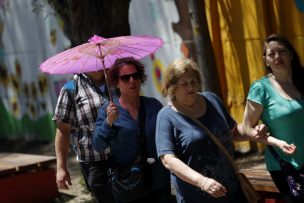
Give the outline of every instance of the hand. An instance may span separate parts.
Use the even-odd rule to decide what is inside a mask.
[[[216,198],[222,197],[226,195],[227,191],[227,189],[225,187],[215,180],[211,178],[205,177],[208,178],[204,180],[204,182],[200,185],[200,189],[208,193],[212,196]]]
[[[118,118],[119,112],[117,106],[112,102],[110,102],[110,103],[106,109],[107,113],[107,123],[111,126],[113,125],[114,121]]]
[[[288,154],[294,154],[296,150],[296,146],[293,144],[289,144],[282,140],[278,143],[279,148],[285,153]]]
[[[256,125],[254,129],[251,133],[252,137],[256,139],[264,137],[268,137],[270,135],[269,130],[265,124],[258,124],[260,125]]]
[[[63,169],[57,169],[56,178],[57,187],[60,189],[69,189],[68,185],[69,186],[72,185],[69,173],[67,170]]]

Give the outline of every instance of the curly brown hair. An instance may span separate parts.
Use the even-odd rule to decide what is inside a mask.
[[[144,65],[133,57],[124,57],[126,58],[121,58],[116,60],[115,62],[109,70],[109,78],[111,85],[115,86],[118,84],[119,76],[120,78],[119,72],[121,68],[125,65],[133,65],[136,69],[140,76],[141,84],[145,84],[143,83],[147,80],[147,76],[145,73]]]

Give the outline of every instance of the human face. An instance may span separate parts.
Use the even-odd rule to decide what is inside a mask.
[[[198,79],[196,75],[193,71],[187,71],[181,75],[177,82],[176,87],[175,93],[175,97],[177,101],[178,102],[185,105],[193,105],[197,97],[198,87],[198,83],[199,85]]]
[[[121,67],[119,71],[119,78],[117,86],[121,93],[121,95],[128,95],[130,96],[139,95],[141,80],[139,73],[137,71],[136,67],[132,65],[125,65]]]
[[[104,74],[103,70],[98,70],[100,71],[92,72],[84,73],[97,85],[99,85],[103,83],[104,81]]]
[[[273,73],[274,72],[278,72],[286,70],[291,70],[291,65],[292,57],[289,50],[281,43],[277,41],[272,41],[265,45],[266,49],[265,57],[264,58],[266,65],[270,67]]]

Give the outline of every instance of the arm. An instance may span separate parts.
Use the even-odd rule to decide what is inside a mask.
[[[263,124],[257,125],[259,121],[263,111],[263,106],[257,103],[247,100],[247,101],[244,114],[243,123],[241,124],[236,124],[238,125],[233,128],[233,139],[236,141],[243,141],[250,140],[257,141],[268,144],[266,139],[269,135],[267,127]]]
[[[250,137],[256,138],[260,137],[258,136],[260,131],[261,130],[266,129],[265,126],[265,125],[258,127],[255,128],[259,121],[264,109],[262,105],[255,102],[253,102],[249,100],[247,100],[245,108],[244,116],[243,120],[243,124],[240,129],[243,135],[246,135]]]
[[[227,191],[225,187],[213,179],[208,177],[206,177],[194,170],[186,164],[175,155],[176,148],[176,144],[174,136],[174,125],[179,125],[179,123],[172,122],[172,115],[166,106],[165,108],[160,111],[157,116],[156,129],[156,137],[155,137],[157,152],[160,159],[165,168],[169,170],[182,180],[197,187],[215,197],[220,197],[225,196]]]
[[[111,102],[110,104],[106,104],[100,108],[96,122],[93,134],[93,146],[96,151],[100,152],[104,152],[109,146],[108,142],[113,136],[116,132],[113,128],[114,121],[118,118],[118,110],[116,106],[116,105]]]
[[[58,188],[63,189],[68,189],[68,185],[72,185],[69,173],[67,169],[67,155],[69,150],[70,138],[71,125],[66,123],[61,122],[57,122],[57,126],[55,140],[55,149],[57,161],[56,169],[57,167],[56,177],[56,181]]]
[[[239,141],[250,140],[259,142],[277,147],[278,147],[285,153],[289,154],[293,154],[295,151],[295,145],[286,143],[285,141],[281,140],[278,139],[272,136],[270,136],[267,127],[263,124],[261,124],[257,125],[259,121],[263,111],[264,110],[262,105],[252,101],[248,100],[247,101],[245,109],[243,122],[242,124],[238,124],[233,131],[233,136],[234,140]]]
[[[227,191],[225,187],[215,180],[211,178],[202,175],[191,168],[175,156],[176,155],[170,154],[166,154],[160,157],[160,158],[164,166],[182,180],[188,183],[198,187],[202,190],[206,192],[215,197],[220,197],[225,196],[225,195]],[[215,186],[216,185],[217,190],[215,191],[213,190]]]

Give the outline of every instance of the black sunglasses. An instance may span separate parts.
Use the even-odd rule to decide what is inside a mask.
[[[122,80],[124,82],[128,82],[132,76],[133,80],[137,80],[141,79],[141,75],[137,72],[134,73],[128,74],[119,76],[120,80]]]

